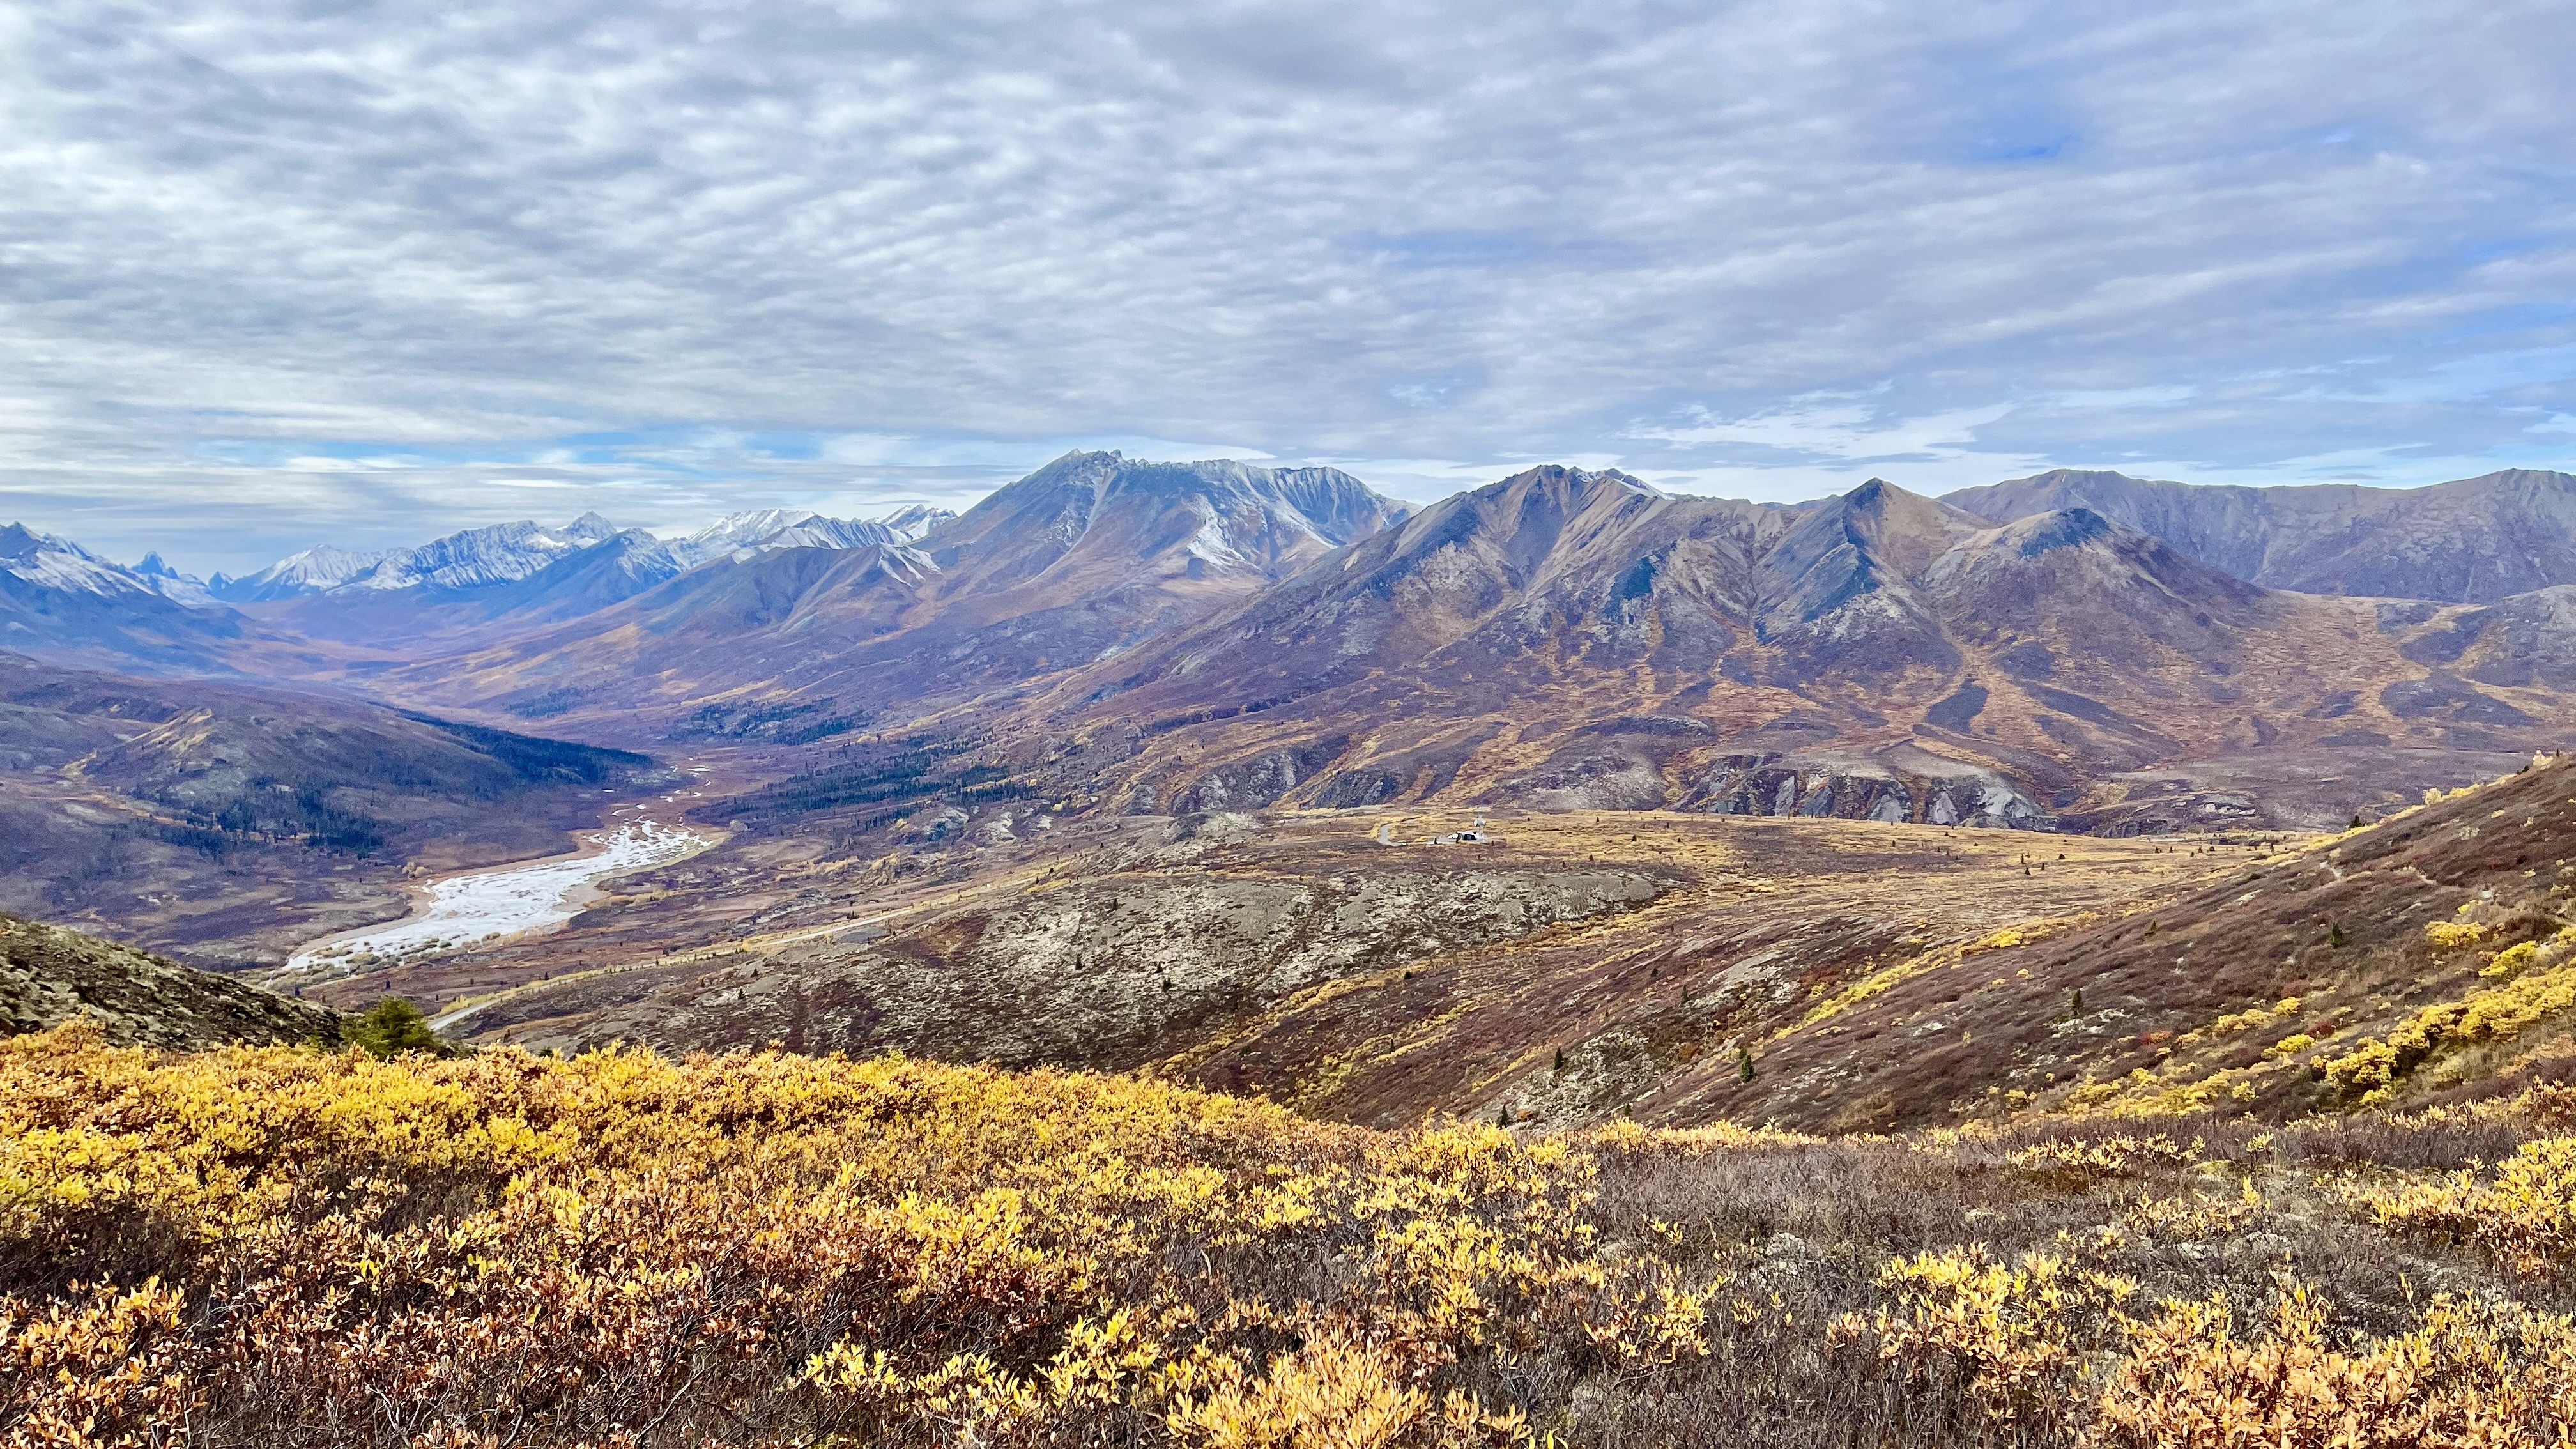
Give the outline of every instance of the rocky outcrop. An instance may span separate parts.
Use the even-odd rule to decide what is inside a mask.
[[[681,1049],[776,1041],[798,1051],[901,1049],[928,1056],[1019,1064],[1047,1061],[1130,1069],[1183,1049],[1292,996],[1346,978],[1648,904],[1684,882],[1682,873],[1620,868],[1399,871],[1263,878],[1204,872],[1192,862],[1244,835],[1245,817],[1216,813],[1175,822],[1173,846],[1120,872],[932,920],[881,940],[816,944],[673,978],[650,993],[580,1021],[561,1041],[643,1040]],[[477,1013],[475,1031],[506,1034],[514,1014],[536,1019],[562,1011],[566,1000],[537,992],[505,1009]]]
[[[291,1043],[338,1040],[339,1013],[71,930],[0,913],[0,1035],[47,1030],[77,1016],[96,1021],[112,1044],[194,1049],[233,1043]]]
[[[1872,754],[1835,752],[1730,754],[1719,759],[1681,804],[1681,808],[1727,814],[1822,817],[1950,826],[2047,828],[2053,816],[2001,771],[1945,758],[1913,746],[1900,746]]]

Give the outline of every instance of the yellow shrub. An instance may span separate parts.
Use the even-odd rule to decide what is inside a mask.
[[[2576,967],[2564,967],[2527,974],[2500,987],[2479,991],[2461,1000],[2427,1007],[2383,1038],[2364,1041],[2346,1055],[2322,1064],[2326,1078],[2371,1106],[2387,1099],[2396,1081],[2444,1047],[2512,1039],[2540,1021],[2576,1007]]]
[[[651,1394],[696,1395],[705,1435],[767,1404],[819,1402],[868,1441],[1047,1444],[1107,1422],[1125,1439],[1206,1444],[1472,1445],[1518,1442],[1521,1419],[1440,1379],[1462,1354],[1526,1354],[1545,1334],[1641,1369],[1700,1356],[1712,1289],[1662,1258],[1602,1254],[1587,1216],[1598,1165],[1574,1144],[1470,1124],[1385,1134],[1315,1123],[1274,1107],[1132,1078],[759,1054],[669,1060],[634,1050],[547,1061],[504,1048],[454,1062],[252,1047],[185,1056],[106,1047],[92,1029],[0,1041],[0,1264],[45,1263],[56,1280],[152,1264],[174,1291],[28,1304],[0,1298],[0,1417],[20,1379],[36,1385],[35,1422],[127,1424],[172,1396],[260,1414],[378,1424],[395,1398],[413,1433],[499,1433],[531,1404],[547,1404],[548,1442],[602,1442],[662,1415]],[[1296,1296],[1227,1286],[1267,1262],[1301,1288]],[[182,1286],[210,1317],[171,1337]],[[1716,1131],[1646,1151],[1697,1154],[1732,1139]]]
[[[2136,1136],[2124,1134],[2087,1141],[2047,1141],[2008,1152],[2006,1161],[2018,1171],[2077,1187],[2113,1178],[2133,1176],[2153,1166],[2182,1166],[2194,1161],[2204,1144],[2197,1139],[2185,1146],[2164,1135]]]
[[[2534,1275],[2576,1258],[2576,1136],[2548,1136],[2525,1144],[2487,1176],[2476,1168],[2388,1185],[2371,1185],[2352,1189],[2352,1196],[2384,1226],[2433,1233],[2486,1246],[2518,1271]]]
[[[2091,1443],[2121,1449],[2207,1449],[2210,1445],[2274,1449],[2447,1449],[2451,1446],[2502,1446],[2526,1442],[2516,1427],[2576,1402],[2576,1328],[2564,1317],[2440,1298],[2416,1331],[2348,1353],[2327,1343],[2322,1311],[2303,1289],[2282,1296],[2263,1335],[2244,1339],[2234,1332],[2232,1307],[2223,1293],[2202,1301],[2167,1303],[2151,1322],[2123,1324],[2128,1347],[2101,1394]]]
[[[2539,951],[2537,942],[2523,941],[2498,952],[2480,971],[2481,977],[2491,979],[2508,979],[2518,976],[2532,965]]]
[[[2428,943],[2436,950],[2449,950],[2476,945],[2487,938],[2488,932],[2484,926],[2464,921],[2437,921],[2426,924],[2424,933]]]
[[[1931,1370],[1950,1365],[1966,1372],[1973,1392],[1998,1417],[2009,1417],[2065,1397],[2078,1375],[2084,1338],[2107,1312],[2134,1292],[2134,1285],[2120,1277],[2073,1268],[2062,1256],[2033,1253],[2008,1264],[1993,1261],[1980,1249],[1962,1249],[1891,1261],[1879,1280],[1896,1297],[1896,1306],[1878,1313],[1875,1324],[1882,1355]]]

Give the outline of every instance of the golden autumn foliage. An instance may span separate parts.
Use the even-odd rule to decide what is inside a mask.
[[[2369,1278],[2401,1244],[2440,1244],[2461,1213],[2523,1223],[2497,1271],[2552,1281],[2564,1261],[2571,1139],[2494,1108],[2476,1124],[2525,1144],[2496,1170],[2388,1168],[2369,1180],[2294,1166],[2296,1143],[2200,1123],[2181,1133],[1980,1125],[1904,1139],[1829,1141],[1738,1127],[1533,1135],[1463,1123],[1384,1133],[1312,1122],[1278,1107],[1132,1078],[754,1053],[672,1060],[633,1050],[549,1060],[506,1049],[455,1060],[255,1047],[186,1055],[109,1047],[79,1024],[0,1044],[0,1443],[11,1445],[1179,1445],[1223,1449],[1540,1444],[2508,1445],[2564,1435],[2576,1339],[2566,1320],[2487,1291],[2331,1312],[2290,1259],[2344,1255],[2337,1282]]]

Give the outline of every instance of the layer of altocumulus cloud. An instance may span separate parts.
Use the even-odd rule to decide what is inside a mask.
[[[0,510],[122,552],[169,544],[198,567],[252,563],[322,535],[359,545],[527,513],[666,519],[783,502],[858,509],[907,496],[955,502],[1076,442],[1131,438],[1291,461],[1334,458],[1417,496],[1539,457],[1614,462],[1676,486],[1805,497],[1876,471],[1933,490],[2060,462],[2202,478],[2418,480],[2569,458],[2576,401],[2576,103],[2552,70],[2576,48],[2576,11],[2550,1],[1894,6],[1859,0],[1739,5],[895,4],[302,6],[242,0],[64,1],[0,17]]]

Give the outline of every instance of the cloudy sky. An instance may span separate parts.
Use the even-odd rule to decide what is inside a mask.
[[[2576,467],[2576,10],[2560,0],[2153,4],[1222,3],[673,4],[588,0],[502,6],[31,1],[0,14],[0,512],[128,557],[157,545],[186,567],[241,569],[318,539],[375,545],[517,516],[669,523],[780,503],[863,513],[904,499],[965,500],[1070,447],[1338,463],[1396,494],[1426,499],[1545,458],[1620,467],[1675,488],[1790,500],[1882,475],[1925,492],[2074,464],[2200,481],[2420,483],[2513,465]]]

